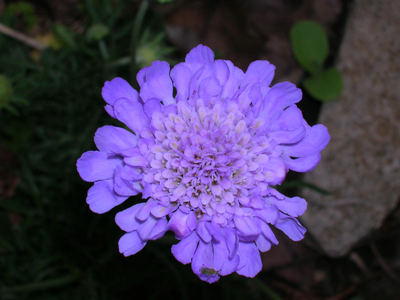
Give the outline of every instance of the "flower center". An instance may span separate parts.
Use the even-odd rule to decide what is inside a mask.
[[[198,217],[206,214],[221,226],[225,226],[234,214],[238,207],[247,206],[255,207],[262,206],[259,192],[267,188],[269,179],[275,174],[262,166],[268,161],[275,144],[266,137],[255,135],[250,126],[246,124],[245,116],[240,112],[236,103],[232,103],[226,108],[219,102],[205,106],[200,98],[194,107],[188,105],[182,102],[178,102],[178,113],[166,115],[158,112],[153,113],[152,124],[156,131],[154,132],[155,144],[150,150],[149,163],[150,167],[146,167],[144,171],[152,176],[143,179],[152,185],[153,197],[163,203],[175,202],[184,208],[195,211]]]

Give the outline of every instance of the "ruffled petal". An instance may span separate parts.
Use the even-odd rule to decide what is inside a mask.
[[[330,136],[326,127],[320,124],[312,126],[309,132],[301,141],[294,145],[283,146],[284,154],[291,157],[301,157],[306,156],[320,152],[326,147],[330,140]]]
[[[138,136],[143,129],[147,129],[150,123],[149,119],[147,117],[144,113],[142,104],[138,102],[131,102],[126,98],[121,98],[115,102],[114,107],[114,113],[117,119],[125,124]]]
[[[264,222],[260,222],[261,231],[263,236],[273,245],[277,245],[279,243],[275,235],[268,224]]]
[[[261,232],[261,231],[254,218],[250,217],[236,216],[234,218],[235,225],[238,231],[242,234],[246,236],[258,236]]]
[[[140,223],[138,227],[137,231],[139,235],[142,240],[154,240],[159,238],[163,236],[167,229],[167,226],[168,222],[165,218],[157,219],[150,215],[145,221]]]
[[[125,165],[124,167],[118,166],[115,171],[114,182],[114,189],[117,194],[124,196],[131,196],[136,195],[141,192],[143,188],[141,184],[142,174],[138,172],[139,170],[135,168]]]
[[[88,151],[83,154],[77,161],[77,169],[82,179],[88,182],[92,182],[100,180],[105,180],[113,177],[115,169],[118,165],[122,166],[122,159],[116,156],[108,156],[107,153],[96,151]]]
[[[140,91],[140,96],[144,103],[145,102],[150,99],[155,98],[161,100],[165,106],[176,103],[175,99],[172,97],[172,93],[173,89],[171,79],[169,75],[170,67],[168,63],[164,61],[154,61],[151,66],[143,68],[137,75],[137,80],[141,88]]]
[[[280,214],[280,218],[274,226],[284,232],[288,237],[294,241],[298,241],[304,238],[304,233],[305,235],[306,230],[298,221],[298,220],[289,216],[282,214]]]
[[[198,247],[193,257],[191,266],[194,273],[202,280],[211,283],[218,281],[219,277],[218,272],[220,271],[214,269],[214,257],[212,243],[205,243],[200,239]]]
[[[294,159],[292,159],[288,157],[283,156],[282,158],[288,168],[294,171],[299,172],[307,172],[311,171],[317,166],[321,159],[321,155],[320,153],[316,153],[314,154]]]
[[[123,230],[127,232],[130,232],[136,230],[140,223],[139,220],[136,219],[136,215],[141,208],[143,207],[144,203],[139,203],[129,208],[117,213],[115,217],[115,221],[118,226]]]
[[[191,262],[194,254],[197,248],[197,246],[199,242],[199,238],[195,231],[190,234],[190,235],[180,241],[179,243],[172,246],[171,251],[175,258],[180,262],[184,264],[187,264]]]
[[[261,252],[265,252],[270,250],[272,245],[272,244],[269,240],[264,237],[264,235],[260,234],[257,238],[255,242],[255,243],[257,247]]]
[[[213,269],[218,272],[218,274],[223,276],[228,275],[236,271],[237,267],[239,263],[239,256],[235,254],[232,258],[229,258],[229,252],[227,247],[225,243],[214,243],[212,244],[213,248],[213,252],[214,256],[213,261]]]
[[[159,206],[156,206],[151,209],[151,213],[154,217],[159,218],[163,217],[167,215],[175,209],[177,208],[171,205],[170,205],[166,207],[162,205],[157,205]]]
[[[272,176],[267,174],[266,181],[269,185],[273,186],[274,185],[281,184],[285,178],[288,171],[288,167],[286,163],[284,162],[282,158],[279,158],[271,157],[266,164],[263,165],[265,171],[269,171],[274,175]]]
[[[222,235],[224,236],[227,249],[229,253],[229,258],[232,259],[236,254],[236,253],[238,246],[239,241],[236,230],[235,230],[232,228],[224,228],[224,230],[222,230]]]
[[[154,98],[146,101],[143,106],[144,110],[144,112],[149,119],[151,119],[154,112],[161,112],[162,110],[162,105],[159,99]]]
[[[211,49],[207,47],[202,45],[198,45],[198,46],[192,49],[186,56],[185,61],[187,66],[194,72],[198,70],[200,68],[205,65],[212,64],[214,63],[214,54]]]
[[[204,102],[207,105],[211,98],[218,95],[221,91],[221,86],[219,82],[216,78],[212,77],[207,77],[201,81],[199,88],[199,96]]]
[[[120,154],[121,150],[123,150],[136,147],[139,137],[126,130],[121,128],[108,125],[100,128],[96,131],[94,138],[95,143],[97,147],[101,152],[105,152],[109,154]]]
[[[241,86],[245,86],[249,84],[261,83],[259,84],[262,86],[269,86],[271,83],[275,73],[275,66],[274,66],[267,61],[253,61],[249,66],[245,74],[244,73],[244,78],[242,82],[241,81]]]
[[[238,250],[237,253],[240,258],[240,264],[239,262],[237,273],[244,276],[249,277],[253,277],[262,270],[262,264],[261,260],[260,253],[258,249],[254,243],[239,242]]]
[[[139,100],[138,94],[136,90],[132,88],[132,86],[125,80],[121,78],[117,77],[110,81],[106,81],[102,90],[102,96],[105,101],[110,105],[114,105],[115,101],[121,98],[125,98],[132,102],[138,102]]]
[[[307,207],[307,202],[303,199],[299,197],[295,197],[291,198],[287,197],[286,196],[284,200],[273,199],[273,197],[269,198],[270,203],[275,205],[280,211],[289,215],[293,217],[297,217],[300,216],[306,211]]]
[[[266,205],[260,210],[256,210],[253,214],[262,220],[267,223],[273,224],[277,221],[279,216],[279,212],[277,208],[273,205]],[[269,201],[267,198],[267,202]]]
[[[175,87],[177,91],[177,99],[179,94],[181,99],[188,99],[189,89],[189,82],[192,76],[192,71],[184,64],[186,63],[180,63],[175,66],[171,71],[171,77],[173,81]]]
[[[220,82],[223,87],[223,92],[222,90],[221,98],[223,99],[227,97],[232,97],[236,93],[239,88],[241,82],[243,81],[244,75],[243,71],[238,68],[234,66],[232,62],[224,60],[217,60],[214,65],[214,69],[215,75]],[[228,69],[228,74],[227,74],[226,70],[226,66]],[[228,79],[226,81],[225,79],[227,75],[228,75]]]
[[[148,219],[153,208],[158,206],[158,201],[150,200],[149,199],[139,211],[136,216],[140,221],[144,221]]]
[[[183,213],[181,210],[177,210],[177,212],[176,210],[169,221],[168,227],[168,231],[169,230],[173,231],[178,239],[182,239],[186,237],[194,230],[194,226],[193,222],[196,222],[196,218],[194,212],[187,213]]]
[[[211,241],[212,237],[212,235],[211,235],[206,227],[206,222],[202,221],[201,220],[197,226],[196,231],[197,233],[203,241],[207,243]]]
[[[288,82],[282,82],[275,85],[270,89],[264,98],[264,101],[259,114],[267,119],[272,118],[289,106],[300,101],[302,97],[302,91],[293,84]]]
[[[128,197],[119,195],[114,192],[113,187],[113,180],[104,180],[102,181],[95,182],[93,186],[89,189],[86,201],[89,205],[90,208],[93,212],[101,214],[106,212],[125,201]]]
[[[120,253],[122,253],[125,257],[136,254],[138,252],[146,245],[146,241],[142,240],[136,230],[131,232],[127,233],[121,237],[118,244]]]

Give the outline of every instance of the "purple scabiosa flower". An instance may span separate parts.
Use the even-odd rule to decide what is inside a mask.
[[[303,198],[287,198],[272,187],[282,183],[289,169],[300,172],[313,170],[320,160],[320,152],[328,144],[330,137],[324,125],[308,126],[296,105],[301,99],[303,92],[287,81],[270,87],[275,67],[266,61],[254,61],[245,73],[226,60],[214,60],[214,53],[208,48],[200,44],[186,56],[186,60],[171,70],[167,62],[157,61],[138,72],[139,93],[120,77],[105,83],[102,95],[107,104],[104,109],[113,117],[124,123],[129,130],[107,125],[98,129],[94,138],[98,151],[88,151],[78,159],[77,168],[82,179],[94,183],[88,192],[87,201],[91,210],[97,213],[107,212],[131,196],[141,192],[145,201],[118,213],[115,220],[118,226],[126,232],[119,241],[119,250],[126,256],[136,254],[150,241],[162,237],[167,230],[173,231],[180,242],[172,246],[172,254],[183,264],[191,264],[193,272],[203,280],[211,283],[233,272],[252,278],[262,269],[260,253],[267,251],[278,242],[270,227],[275,226],[295,241],[301,240],[307,230],[295,219],[306,211],[307,203]],[[172,94],[176,87],[176,97]]]

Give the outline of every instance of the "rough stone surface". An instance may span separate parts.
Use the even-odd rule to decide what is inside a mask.
[[[379,227],[384,219],[397,203],[400,196],[400,41],[399,37],[400,13],[400,1],[384,0],[356,0],[354,8],[349,17],[345,35],[340,51],[337,65],[344,77],[344,89],[340,98],[335,102],[324,104],[319,122],[327,126],[332,137],[330,144],[323,152],[320,165],[312,172],[305,176],[305,180],[332,192],[333,196],[325,196],[309,190],[304,190],[302,196],[308,200],[309,206],[307,213],[303,216],[302,221],[328,255],[335,256],[345,255],[355,243],[368,234],[371,230]]]

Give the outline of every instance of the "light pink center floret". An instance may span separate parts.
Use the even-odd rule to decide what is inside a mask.
[[[277,157],[281,154],[273,150],[277,147],[274,141],[265,136],[257,136],[255,132],[262,124],[262,119],[256,119],[250,124],[246,124],[245,116],[239,111],[237,103],[232,102],[228,105],[218,102],[205,106],[202,100],[198,99],[195,107],[189,106],[183,102],[177,103],[178,111],[177,115],[171,113],[167,116],[159,112],[153,113],[152,124],[154,128],[155,145],[150,149],[150,154],[147,158],[150,166],[144,170],[144,181],[152,184],[153,191],[152,198],[156,199],[165,204],[176,203],[185,209],[194,211],[199,219],[205,214],[211,217],[215,223],[225,227],[235,214],[244,215],[243,207],[263,208],[263,204],[259,199],[259,191],[266,191],[268,183],[274,180],[276,171],[266,169],[263,165],[267,163],[271,156]],[[258,192],[253,196],[251,191],[256,188]]]

